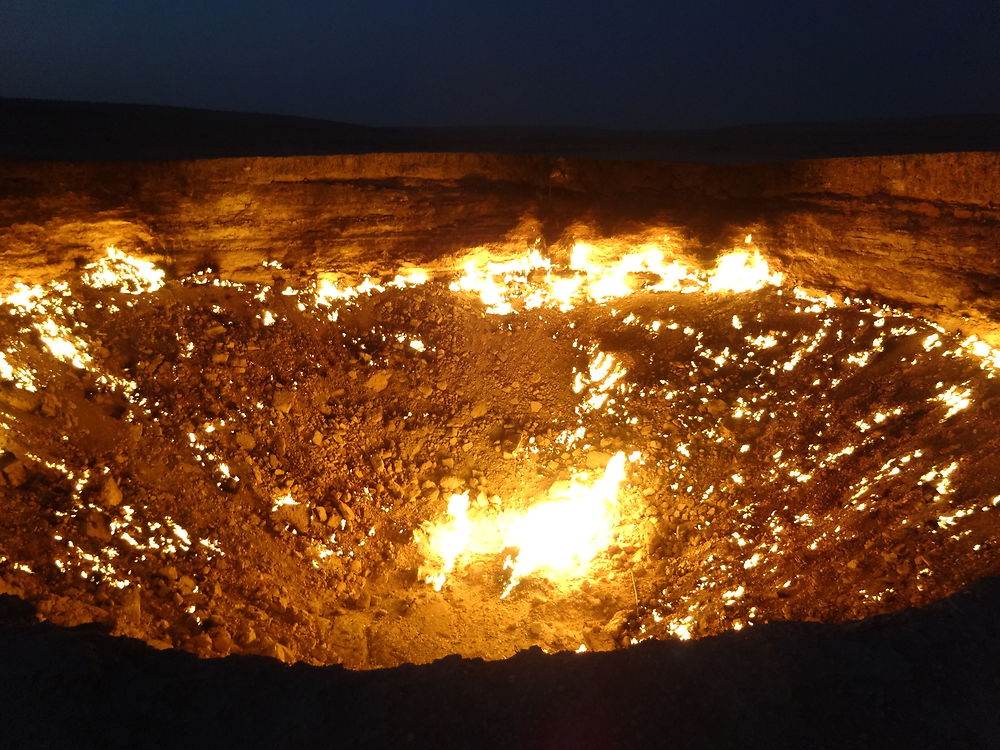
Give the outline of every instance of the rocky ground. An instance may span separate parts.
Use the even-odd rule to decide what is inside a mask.
[[[655,273],[629,273],[627,293],[600,301],[583,296],[564,309],[550,299],[534,306],[531,294],[573,274],[541,267],[502,280],[503,311],[452,275],[401,276],[300,289],[289,287],[276,263],[270,284],[235,284],[209,272],[153,282],[155,271],[128,278],[131,259],[119,257],[46,287],[22,289],[4,299],[0,399],[2,446],[0,589],[31,602],[41,618],[62,626],[96,621],[116,633],[206,656],[261,654],[284,660],[372,669],[452,655],[500,659],[526,648],[607,650],[645,640],[699,637],[777,620],[843,621],[928,603],[1000,568],[996,418],[1000,408],[995,352],[914,317],[860,300],[813,299],[771,284],[751,291],[654,291]],[[461,557],[439,592],[425,580],[437,563],[430,545],[455,493],[469,493],[471,516],[484,522],[519,513],[585,473],[592,482],[619,451],[630,457],[614,506],[614,537],[581,576],[527,575],[508,595],[510,548]]]

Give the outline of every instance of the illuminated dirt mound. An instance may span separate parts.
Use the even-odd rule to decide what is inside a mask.
[[[280,261],[261,259],[256,282],[235,282],[210,269],[180,276],[116,249],[46,285],[13,287],[0,303],[0,415],[4,453],[0,505],[7,529],[0,548],[3,588],[32,601],[42,616],[61,625],[97,620],[124,634],[206,655],[262,653],[287,659],[371,668],[458,654],[496,659],[535,644],[549,650],[603,650],[651,638],[692,638],[781,619],[845,620],[929,602],[999,568],[1000,463],[996,460],[1000,354],[981,340],[869,299],[808,293],[770,267],[750,235],[703,264],[692,264],[669,238],[467,250],[451,266],[403,264],[382,275],[319,274],[308,284],[290,284]]]

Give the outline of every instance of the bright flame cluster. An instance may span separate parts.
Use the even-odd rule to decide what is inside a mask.
[[[117,288],[120,292],[130,294],[154,293],[164,285],[165,271],[158,269],[152,262],[131,256],[110,245],[106,250],[106,256],[87,267],[83,276],[84,282],[96,289]]]
[[[424,579],[439,591],[460,560],[476,555],[498,554],[509,549],[517,550],[505,557],[504,565],[511,573],[502,597],[506,597],[525,576],[536,574],[552,579],[564,580],[583,575],[593,559],[612,543],[618,490],[625,476],[626,455],[620,451],[612,457],[601,476],[595,480],[585,473],[577,474],[563,486],[553,487],[548,498],[520,511],[506,511],[496,515],[470,513],[468,493],[453,494],[448,502],[448,519],[428,529],[428,547],[432,570]]]
[[[355,285],[342,285],[339,278],[331,275],[321,276],[316,285],[315,292],[315,301],[317,305],[330,306],[333,302],[342,301],[350,301],[360,297],[383,292],[388,288],[397,288],[401,289],[424,284],[428,281],[429,275],[424,269],[412,268],[400,270],[393,279],[385,284],[367,276]]]
[[[464,265],[464,274],[450,285],[451,291],[477,293],[490,314],[502,315],[544,307],[553,307],[565,312],[586,301],[603,303],[627,296],[638,290],[653,292],[751,292],[767,286],[780,286],[784,276],[770,270],[766,261],[757,249],[739,249],[720,257],[714,269],[706,272],[693,269],[675,260],[667,261],[662,246],[650,244],[607,259],[608,252],[588,243],[577,243],[572,249],[568,266],[560,266],[535,249],[513,259],[501,261],[471,259]]]

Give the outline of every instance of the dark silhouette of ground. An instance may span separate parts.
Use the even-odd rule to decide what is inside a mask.
[[[137,641],[107,636],[92,625],[68,629],[45,624],[24,625],[23,605],[7,601],[0,609],[9,619],[0,629],[1,706],[0,745],[7,747],[408,747],[587,748],[647,747],[944,748],[992,747],[1000,733],[1000,645],[994,631],[1000,608],[1000,579],[984,579],[958,594],[927,607],[845,624],[776,623],[693,642],[650,642],[619,652],[545,655],[535,648],[500,663],[449,657],[429,665],[353,673],[338,667],[287,666],[262,657],[232,656],[222,660],[203,660],[179,651],[157,651]]]
[[[210,111],[156,106],[14,99],[0,99],[0,158],[63,161],[150,161],[226,157],[312,155],[388,152],[443,152],[498,153],[636,160],[715,162],[784,161],[811,158],[919,153],[1000,150],[1000,115],[951,116],[835,122],[751,125],[709,130],[663,131],[619,131],[576,128],[483,127],[475,128],[380,128],[290,116]]]

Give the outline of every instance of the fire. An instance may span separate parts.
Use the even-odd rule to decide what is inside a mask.
[[[971,389],[952,386],[938,396],[938,400],[945,404],[948,408],[943,421],[953,416],[962,410],[969,407],[972,402],[971,395]]]
[[[506,315],[544,307],[566,312],[585,302],[604,304],[638,292],[682,292],[735,293],[755,291],[768,285],[781,286],[783,275],[773,272],[748,235],[743,247],[719,258],[714,270],[696,270],[668,257],[667,246],[654,243],[625,248],[619,243],[596,245],[580,242],[573,246],[566,264],[533,249],[506,260],[495,260],[480,250],[464,264],[463,274],[449,285],[452,292],[477,294],[487,314]],[[526,575],[538,574],[558,580],[581,576],[591,561],[610,544],[614,531],[616,494],[625,472],[625,453],[616,454],[598,480],[581,473],[523,512],[471,513],[468,494],[455,494],[449,499],[447,520],[429,528],[429,557],[435,570],[424,578],[438,590],[463,558],[515,549],[504,562],[511,575],[502,597],[506,597]],[[592,349],[588,367],[576,371],[572,390],[581,397],[577,414],[612,410],[612,394],[620,389],[627,370],[610,354]],[[572,435],[586,433],[582,423]],[[743,325],[734,317],[734,327]]]
[[[609,546],[613,538],[614,507],[619,486],[625,475],[625,454],[619,451],[609,462],[601,478],[592,484],[587,483],[585,475],[575,477],[568,487],[551,500],[534,505],[512,521],[505,537],[505,546],[517,547],[518,552],[504,562],[511,571],[511,578],[502,596],[506,597],[522,578],[533,573],[541,573],[548,576],[574,577],[584,573],[587,565],[603,550]]]
[[[58,323],[52,319],[46,319],[35,325],[40,338],[52,355],[78,369],[85,369],[91,360],[90,355],[82,348],[83,344],[73,336],[69,328]]]
[[[650,243],[623,251],[618,243],[605,247],[579,242],[572,247],[568,264],[561,264],[534,249],[505,261],[494,261],[481,250],[464,264],[462,276],[450,284],[451,291],[477,294],[489,314],[502,315],[545,307],[567,312],[582,303],[591,302],[601,304],[626,297],[638,291],[655,292],[753,292],[769,285],[781,286],[783,275],[773,271],[757,249],[738,249],[720,257],[715,268],[707,272],[688,267],[676,259],[668,260],[668,249],[658,244]]]
[[[392,280],[384,284],[366,274],[357,284],[341,284],[347,278],[342,274],[319,274],[313,294],[313,303],[320,306],[329,307],[338,302],[355,300],[360,297],[383,292],[389,287],[404,289],[408,287],[423,285],[428,281],[429,275],[426,270],[417,268],[405,268],[396,273]],[[300,292],[290,287],[284,294],[295,295]]]
[[[737,293],[755,291],[769,285],[780,286],[783,280],[782,273],[771,272],[767,262],[757,250],[750,252],[741,250],[730,253],[719,258],[715,269],[708,279],[708,292],[732,292]]]
[[[498,554],[504,550],[515,549],[506,559],[504,565],[510,572],[510,579],[501,597],[506,597],[524,577],[535,573],[554,580],[572,579],[584,574],[591,561],[612,542],[618,489],[625,476],[626,453],[620,452],[612,457],[602,475],[594,481],[587,473],[576,474],[570,481],[552,489],[548,498],[520,512],[510,511],[491,516],[484,513],[470,515],[468,493],[452,494],[448,504],[448,520],[431,527],[428,532],[429,556],[436,570],[424,579],[438,591],[461,559],[477,555]]]
[[[529,274],[540,269],[551,270],[551,262],[545,258],[536,250],[532,250],[522,256],[505,262],[489,261],[481,269],[474,260],[467,261],[464,267],[464,276],[450,284],[451,291],[463,291],[477,293],[489,313],[503,315],[514,311],[508,297],[508,291],[515,286],[520,288],[527,287]],[[547,296],[542,289],[529,297],[525,306],[529,309],[540,306],[546,302]],[[561,294],[566,297],[563,303],[568,305],[573,293],[567,288],[563,288]]]
[[[450,496],[448,508],[449,521],[433,530],[430,539],[431,552],[441,560],[441,570],[425,579],[427,583],[432,583],[435,589],[440,591],[446,579],[446,575],[452,571],[459,556],[468,548],[473,537],[473,525],[468,516],[469,504],[468,493],[456,494]]]
[[[83,278],[86,283],[97,289],[104,289],[117,287],[120,292],[128,294],[154,293],[164,285],[165,272],[149,261],[127,255],[113,246],[107,246],[105,257],[87,267]]]
[[[587,297],[599,303],[629,295],[635,290],[630,279],[637,274],[647,274],[660,277],[651,287],[650,291],[681,291],[682,282],[693,279],[690,270],[678,262],[665,263],[663,250],[657,246],[648,246],[640,252],[625,253],[616,263],[606,264],[589,261],[593,247],[579,242],[573,249],[570,268],[583,273],[587,281]]]
[[[583,411],[592,411],[600,409],[605,405],[614,386],[626,375],[626,371],[615,359],[612,355],[605,352],[598,352],[589,364],[587,373],[577,372],[574,379],[573,388],[574,393],[580,394],[584,389],[589,388],[591,393],[582,403],[580,407]]]

